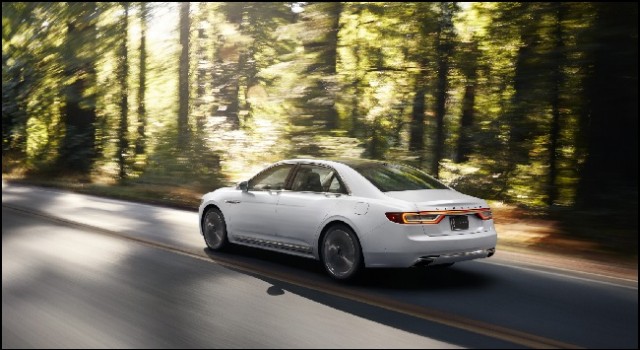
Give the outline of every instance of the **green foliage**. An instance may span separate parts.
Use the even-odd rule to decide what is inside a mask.
[[[31,162],[34,158],[34,147],[29,147],[30,141],[29,116],[34,113],[40,113],[44,119],[52,119],[51,114],[46,111],[54,102],[50,90],[55,84],[51,78],[55,75],[58,68],[54,48],[57,43],[51,29],[52,25],[47,20],[47,11],[56,6],[51,4],[40,6],[29,3],[2,3],[3,18],[2,23],[2,104],[3,156],[15,157],[24,161]]]
[[[288,157],[364,157],[406,162],[434,172],[457,188],[482,197],[532,206],[573,206],[607,200],[608,206],[623,201],[637,203],[637,152],[627,158],[621,149],[637,150],[637,4],[549,3],[221,3],[192,3],[181,13],[188,3],[129,4],[128,26],[124,25],[123,3],[77,4],[3,3],[3,157],[31,170],[52,173],[71,171],[115,178],[125,174],[133,181],[188,184],[203,187],[217,179],[243,180],[268,162]],[[612,197],[591,195],[601,182]]]
[[[225,180],[213,175],[220,173],[220,158],[215,152],[208,148],[203,140],[195,135],[190,135],[188,143],[183,149],[178,149],[176,145],[178,138],[177,129],[173,127],[167,129],[165,133],[157,135],[155,152],[149,156],[145,170],[133,181],[143,183],[166,185],[172,184],[183,185],[203,189],[220,186]]]

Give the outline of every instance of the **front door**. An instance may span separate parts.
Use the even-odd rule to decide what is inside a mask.
[[[276,208],[280,193],[284,188],[289,175],[294,166],[291,164],[283,164],[268,169],[256,175],[253,179],[249,180],[247,193],[239,190],[239,194],[235,196],[224,204],[226,208],[225,215],[227,218],[230,235],[235,236],[242,236],[254,238],[273,238],[277,232],[277,227]]]

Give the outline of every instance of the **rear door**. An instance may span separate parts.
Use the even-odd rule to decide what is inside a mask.
[[[280,197],[277,207],[278,229],[278,240],[289,243],[310,247],[314,245],[315,234],[323,220],[346,192],[334,169],[323,166],[307,164],[301,164],[292,178],[291,191],[284,191],[280,193]]]

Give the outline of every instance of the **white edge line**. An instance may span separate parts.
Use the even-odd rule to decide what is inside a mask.
[[[624,281],[638,283],[638,279],[630,279],[621,277],[611,276],[603,274],[585,271],[565,268],[561,267],[532,263],[528,262],[520,263],[521,264],[527,264],[533,266],[558,270],[566,272],[576,273],[581,274],[585,274],[600,277],[619,280]],[[480,261],[497,264],[502,264],[494,261],[486,261],[482,260]],[[499,258],[502,260],[503,258]]]
[[[496,265],[529,271],[537,272],[561,277],[566,277],[578,280],[599,283],[613,286],[623,288],[634,290],[638,290],[638,287],[628,286],[611,282],[603,281],[582,277],[574,276],[566,274],[542,270],[533,268],[514,265],[496,262],[484,261],[481,260],[477,262]],[[625,281],[633,282],[638,283],[634,280],[615,277],[592,273],[559,268],[549,267],[550,268],[578,273],[583,273],[608,278],[617,279]]]

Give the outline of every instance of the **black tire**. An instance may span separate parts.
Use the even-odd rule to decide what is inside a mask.
[[[454,265],[456,263],[452,262],[450,263],[446,263],[442,264],[434,265],[431,267],[442,268],[448,268]]]
[[[223,214],[216,208],[211,208],[206,211],[203,217],[202,224],[202,229],[205,242],[210,249],[215,250],[222,250],[229,244],[227,235],[226,224]]]
[[[357,237],[351,228],[345,225],[332,225],[323,237],[321,244],[321,260],[328,274],[334,279],[342,281],[354,280],[360,273],[364,266],[361,247]]]

